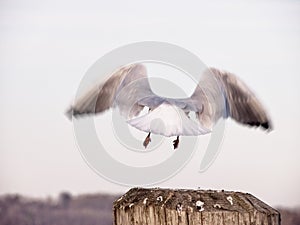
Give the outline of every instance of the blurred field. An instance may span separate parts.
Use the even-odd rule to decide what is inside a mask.
[[[56,199],[47,198],[49,199],[34,199],[25,197],[18,195],[6,195],[0,196],[0,225],[48,225],[52,224],[59,225],[113,225],[112,205],[113,201],[119,197],[118,195],[97,194],[93,194],[74,196],[66,192],[62,192]],[[280,208],[278,209],[281,213],[282,221],[282,225],[300,225],[300,208],[294,209]]]

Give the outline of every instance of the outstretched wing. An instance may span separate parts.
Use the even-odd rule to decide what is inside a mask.
[[[201,76],[198,84],[194,92],[191,97],[195,105],[197,110],[195,112],[197,117],[200,122],[200,124],[212,130],[213,125],[222,117],[225,118],[227,117],[226,112],[226,101],[225,96],[219,81],[216,78],[213,73],[209,70],[205,70]]]
[[[138,104],[139,100],[154,94],[151,90],[148,80],[146,68],[141,64],[135,64],[131,65],[122,67],[117,70],[104,82],[96,86],[90,90],[83,96],[68,110],[67,114],[71,117],[72,115],[77,116],[86,114],[90,114],[101,113],[109,109],[109,108],[117,106],[119,109],[121,114],[127,118],[131,118],[131,117],[136,115],[143,109],[143,105]]]
[[[203,111],[198,114],[200,122],[211,124],[215,123],[221,116],[225,118],[229,116],[236,120],[237,122],[248,125],[253,126],[261,127],[267,130],[273,129],[272,128],[271,122],[264,107],[247,85],[234,75],[230,73],[221,71],[211,67],[204,76],[203,84],[200,83],[200,88],[197,88],[192,98],[201,97],[203,104]],[[206,85],[210,86],[207,88],[202,88]],[[208,78],[209,76],[215,79]]]
[[[220,80],[224,90],[228,106],[229,116],[236,120],[238,122],[252,126],[262,127],[267,130],[272,129],[272,125],[268,115],[262,104],[255,95],[249,88],[248,86],[239,79],[233,74],[227,72],[223,72],[213,68],[211,70],[215,77]]]

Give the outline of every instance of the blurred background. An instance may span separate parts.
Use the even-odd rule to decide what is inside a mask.
[[[239,126],[234,121],[228,121],[221,151],[213,165],[204,173],[197,172],[203,151],[197,151],[187,166],[174,177],[156,186],[175,188],[195,188],[236,190],[249,192],[268,204],[281,210],[284,217],[284,224],[299,224],[300,188],[300,146],[299,142],[300,108],[300,69],[299,65],[300,53],[300,1],[293,1],[216,1],[147,1],[64,1],[2,0],[0,4],[0,193],[0,224],[22,224],[23,219],[32,224],[53,224],[49,218],[61,218],[61,224],[70,224],[68,218],[83,224],[111,224],[111,206],[113,199],[125,192],[130,188],[111,183],[100,177],[87,166],[76,146],[72,124],[64,115],[66,108],[71,104],[81,79],[89,67],[104,54],[120,46],[133,42],[149,40],[169,42],[180,46],[194,53],[207,65],[234,72],[251,87],[266,106],[274,123],[274,131],[268,134]],[[16,214],[21,215],[20,222],[12,221]]]

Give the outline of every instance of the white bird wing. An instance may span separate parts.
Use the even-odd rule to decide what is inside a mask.
[[[127,118],[131,118],[132,116],[136,116],[145,106],[138,104],[139,100],[140,100],[146,97],[154,95],[150,87],[148,80],[146,68],[141,64],[133,64],[128,66],[124,66],[118,69],[104,82],[96,86],[90,90],[83,96],[68,110],[67,114],[70,116],[74,115],[75,117],[79,115],[100,113],[105,111],[112,107],[118,106],[121,114]]]
[[[233,74],[213,68],[206,71],[203,77],[191,98],[194,99],[199,99],[203,105],[203,110],[197,114],[201,124],[203,124],[207,127],[210,127],[217,122],[220,117],[226,118],[230,116],[238,122],[247,125],[261,127],[267,130],[272,129],[271,121],[266,111],[261,103],[250,89],[249,87]]]

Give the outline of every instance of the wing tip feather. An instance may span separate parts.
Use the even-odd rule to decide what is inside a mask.
[[[271,132],[273,130],[273,126],[271,122],[269,121],[261,122],[255,121],[257,122],[247,122],[247,126],[248,125],[252,127],[259,127],[263,129],[268,132]]]

